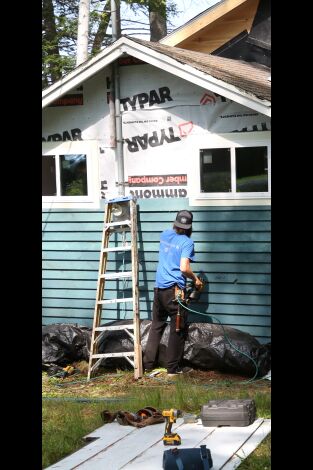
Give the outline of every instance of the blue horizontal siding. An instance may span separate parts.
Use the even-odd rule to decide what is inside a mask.
[[[208,282],[199,304],[194,304],[194,308],[218,317],[222,323],[250,333],[262,342],[270,341],[270,267],[271,257],[270,210],[267,206],[223,207],[190,207],[186,200],[179,199],[138,200],[138,231],[140,310],[142,319],[151,318],[153,288],[158,256],[158,242],[161,231],[172,226],[177,210],[188,209],[194,213],[193,236],[195,242],[196,260],[192,267],[195,272],[204,271]],[[43,287],[43,324],[67,322],[91,326],[94,310],[104,212],[100,210],[43,210]],[[115,304],[106,306],[102,316],[104,320],[131,318],[130,304],[116,306]],[[108,271],[114,272],[123,269],[128,270],[130,266],[129,259],[120,253],[111,253],[108,264]],[[105,298],[117,298],[122,285],[120,281],[107,281],[106,285]],[[191,314],[191,321],[206,321],[206,316]],[[127,296],[131,293],[128,288]]]

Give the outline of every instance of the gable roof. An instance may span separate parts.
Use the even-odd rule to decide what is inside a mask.
[[[60,80],[42,91],[42,106],[45,107],[63,95],[79,85],[122,56],[129,55],[201,87],[208,89],[266,115],[270,116],[270,93],[271,83],[268,79],[269,73],[258,67],[239,61],[220,57],[198,52],[190,51],[153,42],[125,37],[122,37],[106,48],[96,56],[80,65]]]
[[[250,31],[255,17],[260,0],[221,0],[177,29],[160,40],[159,42],[167,45],[181,47],[185,49],[194,50],[210,53],[218,49],[233,38],[244,31]]]

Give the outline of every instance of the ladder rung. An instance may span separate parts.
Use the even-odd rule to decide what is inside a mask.
[[[124,246],[119,247],[105,248],[102,249],[102,252],[109,252],[126,251],[131,250],[132,246],[130,245],[131,246],[126,246],[122,247]]]
[[[116,222],[111,222],[105,223],[105,228],[114,227],[122,225],[126,225],[130,226],[131,225],[131,221],[128,219],[124,220],[123,220]]]
[[[95,330],[96,331],[118,330],[133,329],[134,329],[134,325],[118,325],[116,326],[104,326],[96,327]]]
[[[131,298],[121,298],[115,299],[103,300],[97,301],[97,304],[109,304],[125,302],[131,302],[133,301],[133,297],[129,297]]]
[[[126,271],[122,272],[112,273],[105,274],[101,274],[100,277],[106,279],[114,279],[123,278],[132,277],[132,271]]]
[[[134,351],[131,352],[115,353],[97,354],[93,354],[92,357],[92,358],[96,359],[97,358],[116,357],[121,357],[134,356]]]

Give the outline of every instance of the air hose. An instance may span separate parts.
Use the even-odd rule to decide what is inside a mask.
[[[191,309],[181,302],[181,298],[179,294],[176,298],[178,303],[185,309],[193,313],[194,313],[206,316],[209,315],[211,316],[209,317],[215,320],[221,325],[223,332],[225,338],[231,347],[241,354],[245,356],[253,362],[255,368],[255,372],[254,376],[250,379],[246,381],[240,382],[243,383],[249,383],[253,381],[254,381],[258,374],[258,366],[254,359],[251,356],[244,352],[239,350],[237,347],[232,344],[228,337],[226,333],[223,325],[219,319],[215,317],[210,314]]]

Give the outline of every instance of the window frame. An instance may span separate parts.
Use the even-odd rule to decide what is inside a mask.
[[[96,142],[87,141],[68,141],[64,142],[42,142],[42,157],[51,155],[56,157],[55,164],[57,196],[42,196],[42,206],[60,208],[72,207],[99,206],[100,202],[99,175],[99,169],[98,148]],[[60,196],[60,189],[61,184],[60,177],[60,155],[68,155],[71,154],[82,154],[86,155],[87,165],[87,181],[88,195],[84,196]]]
[[[213,134],[209,137],[197,139],[193,154],[193,165],[190,169],[189,199],[192,205],[198,205],[202,203],[208,203],[216,201],[232,203],[232,202],[259,203],[270,203],[271,193],[271,157],[270,132],[249,132],[239,133],[220,134]],[[236,162],[235,149],[241,147],[263,147],[267,146],[267,158],[268,168],[267,172],[268,178],[268,192],[236,192]],[[201,192],[201,160],[200,151],[213,148],[230,148],[230,154],[231,182],[232,192],[217,192],[215,193]]]

